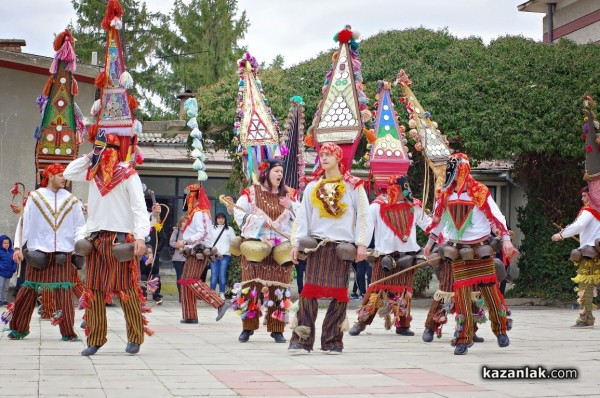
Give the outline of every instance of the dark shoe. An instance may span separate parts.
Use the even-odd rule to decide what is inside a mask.
[[[140,350],[140,345],[135,343],[129,342],[128,341],[125,351],[126,352],[130,354],[137,354]]]
[[[339,348],[335,348],[328,351],[326,352],[330,355],[338,355],[342,354],[343,350]]]
[[[466,344],[459,344],[455,347],[454,351],[454,355],[466,355],[468,351],[468,348]]]
[[[287,341],[281,332],[273,332],[269,335],[275,340],[276,343],[286,343]]]
[[[30,332],[28,331],[21,333],[17,333],[19,332],[12,331],[7,335],[8,339],[13,340],[20,340],[25,338]]]
[[[590,329],[594,327],[593,325],[589,325],[584,322],[577,322],[575,325],[571,326],[571,328],[576,329]]]
[[[38,307],[37,314],[41,316],[44,312],[44,309],[42,305],[41,305]]]
[[[80,327],[81,329],[85,329],[87,325],[86,326],[86,322],[85,320],[81,322]]]
[[[499,347],[505,347],[509,346],[510,342],[508,336],[503,334],[501,334],[497,336],[497,340]]]
[[[253,335],[254,332],[251,330],[243,330],[238,339],[240,343],[241,342],[244,343],[248,341],[251,335]]]
[[[62,339],[63,341],[70,342],[74,342],[78,341],[77,338],[77,336],[63,336]]]
[[[303,348],[297,344],[291,344],[288,349],[288,353],[290,353],[290,355],[305,355],[309,353],[309,351]]]
[[[366,327],[365,325],[360,323],[361,322],[356,322],[349,331],[349,333],[351,336],[355,336],[359,335],[362,331],[364,331]]]
[[[163,302],[162,298],[156,298],[158,299],[154,299],[154,300],[156,304],[157,305],[161,305]]]
[[[358,294],[356,293],[352,293],[354,294],[351,294],[350,298],[354,300],[358,300],[359,298]]]
[[[396,334],[407,336],[414,336],[414,332],[412,331],[408,328],[396,327]]]
[[[217,321],[221,320],[229,308],[230,308],[231,304],[230,302],[225,302],[225,303],[221,305],[218,309],[218,314],[216,318],[216,322]]]
[[[179,323],[188,324],[196,324],[198,323],[198,319],[183,319],[179,321],[181,322]]]
[[[91,356],[93,355],[99,350],[100,346],[89,346],[81,352],[81,355],[84,356]]]
[[[425,342],[432,342],[434,337],[434,333],[432,330],[426,329],[425,329],[422,336],[422,340]]]
[[[475,334],[473,337],[473,342],[476,343],[482,343],[484,342],[484,338],[480,337]]]

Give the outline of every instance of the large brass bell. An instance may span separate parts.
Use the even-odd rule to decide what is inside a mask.
[[[240,249],[240,244],[241,246],[243,240],[241,236],[236,236],[236,237],[232,239],[229,248],[229,252],[230,252],[232,256],[240,256],[242,255],[242,251]]]
[[[410,255],[403,255],[405,256],[401,256],[397,261],[396,259],[396,264],[399,268],[399,270],[403,270],[413,265],[414,261],[414,257]]]
[[[456,250],[456,247],[449,245],[442,245],[439,250],[440,256],[446,259],[452,261],[456,261],[459,257],[459,253],[457,248]]]
[[[581,251],[578,249],[573,249],[570,254],[570,256],[569,260],[573,262],[577,262],[581,261],[582,257],[583,257]]]
[[[496,258],[494,258],[494,262],[495,270],[498,282],[500,282],[506,279],[507,273],[506,274],[506,269],[504,264],[500,259]]]
[[[127,262],[133,260],[135,248],[133,243],[116,243],[112,249],[112,253],[118,262]]]
[[[245,257],[247,261],[254,262],[261,262],[270,254],[271,250],[271,246],[267,243],[261,241],[253,240],[248,240],[243,242],[240,246],[241,253]]]
[[[459,255],[462,261],[471,261],[474,259],[475,253],[473,249],[469,247],[464,247],[460,249],[459,250]]]
[[[356,258],[357,248],[353,244],[345,242],[337,243],[336,249],[336,253],[339,259],[346,261],[354,261]]]
[[[481,259],[487,258],[491,257],[494,253],[494,251],[490,245],[484,245],[477,247],[475,250],[475,257]]]
[[[89,240],[85,239],[79,239],[75,244],[75,253],[79,256],[85,257],[89,255],[92,251],[93,247],[93,245]]]
[[[292,261],[292,253],[291,255],[292,246],[289,241],[284,241],[278,245],[273,248],[271,254],[273,258],[280,266],[289,265]]]
[[[23,254],[28,266],[31,266],[39,270],[43,270],[47,266],[49,262],[49,258],[47,254],[38,250],[32,250],[24,249]]]
[[[598,256],[598,252],[595,248],[594,246],[587,245],[585,246],[584,246],[580,249],[583,256],[583,257],[588,258],[594,258]]]

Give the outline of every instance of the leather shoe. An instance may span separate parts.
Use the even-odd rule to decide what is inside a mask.
[[[484,338],[482,337],[480,337],[475,334],[473,337],[473,342],[476,343],[480,343],[484,342]]]
[[[273,332],[269,335],[275,340],[276,343],[286,343],[287,341],[281,332]]]
[[[505,347],[509,346],[510,342],[508,336],[504,334],[501,334],[497,336],[497,340],[499,347]]]
[[[179,321],[181,322],[179,323],[188,324],[196,324],[198,323],[198,319],[183,319]]]
[[[227,311],[230,307],[231,306],[230,302],[225,302],[225,303],[221,305],[218,309],[218,314],[216,318],[216,322],[217,321],[221,320]]]
[[[414,332],[412,331],[408,328],[396,327],[396,334],[407,336],[414,336]]]
[[[468,348],[466,344],[459,344],[455,347],[454,351],[454,355],[466,355],[468,351]]]
[[[425,329],[422,336],[422,340],[425,342],[431,342],[433,341],[434,333],[432,330],[426,329]]]
[[[254,332],[251,330],[246,330],[244,329],[240,335],[238,339],[240,342],[244,343],[248,341],[251,335],[253,335]]]
[[[360,323],[361,322],[356,322],[351,328],[349,331],[349,333],[351,336],[355,336],[359,335],[362,331],[364,331],[366,327],[365,325]]]
[[[93,346],[89,346],[81,352],[81,355],[84,356],[91,356],[93,355],[99,350],[100,346],[96,346],[92,345]]]
[[[135,343],[129,342],[128,341],[125,351],[126,352],[130,354],[136,354],[138,353],[140,349],[140,345]]]
[[[291,355],[304,355],[309,354],[309,351],[308,350],[301,347],[300,345],[296,344],[291,344],[288,349],[288,353]]]
[[[81,329],[85,329],[87,325],[85,320],[81,322],[80,327]]]

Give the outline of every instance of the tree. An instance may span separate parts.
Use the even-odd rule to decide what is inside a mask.
[[[119,0],[124,9],[123,26],[119,33],[122,41],[125,63],[136,84],[136,95],[140,101],[143,109],[147,112],[155,109],[150,98],[158,92],[154,89],[156,67],[153,63],[152,57],[156,52],[161,39],[167,30],[168,17],[158,12],[150,12],[147,8],[145,1],[135,0]],[[77,41],[76,51],[79,59],[90,63],[92,52],[97,52],[100,65],[102,65],[106,47],[106,32],[101,28],[101,23],[106,7],[106,2],[101,0],[72,0],[72,4],[77,16],[75,24],[69,27]]]

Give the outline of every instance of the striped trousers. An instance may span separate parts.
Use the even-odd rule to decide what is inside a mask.
[[[70,275],[70,254],[67,255],[67,263],[60,265],[55,264],[55,253],[49,253],[49,263],[42,271],[29,265],[26,269],[25,281],[18,293],[14,305],[14,312],[10,324],[10,329],[20,334],[29,332],[31,318],[34,310],[39,288],[47,303],[47,309],[50,318],[59,309],[62,313],[62,319],[58,324],[61,336],[67,338],[76,336],[74,328],[74,307],[72,299],[72,287]]]
[[[182,278],[179,282],[181,286],[181,297],[182,315],[184,320],[195,320],[198,318],[197,307],[197,300],[201,299],[214,308],[217,309],[226,302],[200,278],[203,272],[209,263],[209,259],[198,260],[194,255],[189,255],[186,260],[183,271]]]
[[[295,345],[312,352],[315,339],[315,323],[318,313],[318,298],[332,298],[323,321],[321,339],[321,350],[328,351],[332,349],[344,349],[342,328],[345,322],[348,299],[348,286],[351,267],[351,262],[339,260],[335,251],[336,243],[328,243],[309,255],[307,260],[305,284],[299,300],[299,308],[296,315],[298,326],[306,326],[310,328],[310,335],[302,340],[295,330],[290,341],[290,345]]]
[[[411,313],[412,293],[412,288],[417,270],[411,270],[384,282],[380,284],[370,286],[367,291],[360,308],[358,310],[359,314],[364,309],[368,308],[370,296],[379,292],[383,292],[383,298],[387,298],[391,296],[397,296],[407,303],[402,309],[406,312],[399,312],[396,317],[395,327],[410,328],[410,324],[412,319]],[[381,265],[381,261],[382,257],[379,257],[373,266],[373,272],[372,279],[376,281],[390,275],[385,271]],[[383,302],[379,300],[369,310],[370,315],[358,323],[365,325],[370,325],[374,319]],[[398,271],[391,271],[393,273]]]
[[[444,306],[447,300],[442,297],[452,297],[448,300],[454,300],[453,295],[453,284],[454,280],[452,274],[452,268],[450,263],[443,261],[440,265],[437,275],[439,283],[438,295],[443,298],[435,299],[435,294],[431,304],[425,322],[425,328],[434,331],[440,329],[447,321],[440,322],[440,319],[446,319],[448,315],[444,310]],[[471,306],[473,312],[477,312],[478,310],[477,304],[472,299]],[[477,324],[473,323],[473,335],[477,332],[478,328]]]
[[[495,278],[495,271],[493,259],[484,259],[486,260],[458,261],[452,264],[452,267],[455,280],[454,287],[454,298],[456,314],[457,327],[453,341],[453,345],[462,344],[469,344],[473,342],[474,329],[472,293],[475,286],[478,286],[485,304],[488,310],[488,315],[490,319],[493,333],[497,336],[501,334],[507,335],[507,322],[506,309],[504,306],[497,280],[481,283],[476,281],[479,278],[465,279],[458,282],[457,271],[464,273],[465,266],[468,268],[472,263],[474,267],[482,268],[488,268],[488,274]]]
[[[50,319],[52,315],[56,310],[55,299],[53,291],[49,290],[44,290],[41,294],[41,300],[42,312],[40,315],[42,319]],[[72,265],[65,265],[71,267],[71,275],[70,282],[73,283],[72,292],[78,301],[86,290],[85,284],[81,280],[79,277],[77,268]]]
[[[106,313],[106,303],[111,301],[111,294],[120,294],[120,300],[126,324],[128,342],[142,345],[144,338],[144,319],[142,315],[141,296],[141,290],[139,284],[139,269],[137,259],[119,263],[112,253],[112,249],[117,233],[109,231],[100,231],[92,241],[93,247],[92,252],[86,257],[86,286],[91,295],[90,299],[86,301],[86,312],[84,316],[87,325],[86,329],[87,341],[88,346],[101,346],[106,343],[108,331]]]
[[[272,256],[269,256],[259,263],[247,261],[245,257],[242,257],[242,286],[245,288],[249,287],[249,292],[243,295],[245,301],[254,300],[259,306],[260,294],[265,283],[269,290],[269,297],[273,300],[277,289],[284,290],[291,283],[293,267],[289,266],[281,266],[273,260]],[[268,332],[284,332],[286,322],[271,317],[278,308],[274,305],[268,308],[265,318]],[[260,321],[260,317],[257,315],[251,318],[244,318],[242,322],[244,330],[255,330],[259,329]],[[252,299],[251,292],[255,290],[259,295]]]

